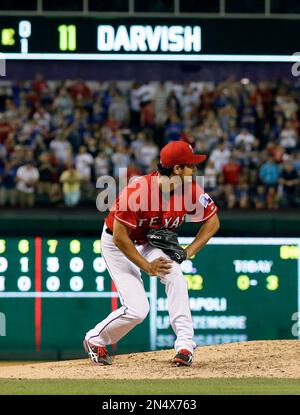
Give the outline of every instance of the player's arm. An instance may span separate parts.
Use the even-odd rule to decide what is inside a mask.
[[[186,248],[187,254],[187,258],[190,258],[202,249],[213,235],[217,232],[220,226],[220,224],[219,219],[217,214],[215,214],[205,222],[200,229],[196,236],[196,237],[192,243]]]
[[[121,250],[128,259],[145,272],[150,275],[155,276],[162,276],[169,273],[171,266],[172,261],[166,259],[162,257],[160,257],[151,262],[149,262],[139,253],[131,239],[129,237],[129,232],[128,228],[116,220],[114,220],[113,233],[113,241],[117,247],[117,248]]]

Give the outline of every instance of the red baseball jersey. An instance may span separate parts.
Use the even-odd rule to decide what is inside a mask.
[[[156,229],[167,228],[175,231],[183,222],[186,215],[189,215],[189,220],[193,222],[204,222],[215,214],[218,209],[208,194],[200,187],[196,181],[191,178],[188,182],[178,187],[172,192],[164,193],[159,189],[158,178],[158,172],[156,171],[147,175],[139,177],[129,184],[123,189],[110,210],[110,212],[105,221],[108,228],[113,232],[113,224],[115,219],[124,225],[129,229],[129,238],[138,244],[143,244],[147,242],[147,234],[150,229]]]

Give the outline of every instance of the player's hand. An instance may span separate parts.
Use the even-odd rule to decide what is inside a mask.
[[[172,266],[172,261],[167,259],[163,257],[159,257],[153,261],[148,264],[148,266],[147,273],[151,276],[156,276],[160,277],[170,273],[170,270]]]

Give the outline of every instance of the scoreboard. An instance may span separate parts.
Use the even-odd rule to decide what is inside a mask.
[[[57,355],[70,351],[80,354],[83,339],[86,332],[120,306],[116,289],[113,284],[102,256],[100,240],[86,237],[76,239],[68,238],[21,238],[1,237],[0,242],[0,355],[7,353],[31,353],[51,351]],[[181,267],[188,286],[196,343],[200,346],[219,343],[253,340],[300,338],[299,322],[300,300],[300,238],[213,238],[203,250],[192,258],[183,262]],[[163,285],[158,278],[142,275],[150,305],[150,314],[144,321],[112,348],[117,352],[141,351],[172,347],[175,339],[169,320],[167,300]],[[192,238],[180,238],[180,243],[184,246],[191,242]]]
[[[28,16],[0,16],[0,53],[4,59],[39,60],[109,60],[126,61],[130,60],[139,61],[177,61],[282,62],[298,62],[300,57],[294,52],[298,51],[298,22],[292,20],[258,19],[253,27],[253,19],[243,19],[243,31],[241,31],[241,19],[230,19],[153,18],[74,17]],[[264,36],[267,31],[270,36]],[[289,42],[284,41],[289,38]]]

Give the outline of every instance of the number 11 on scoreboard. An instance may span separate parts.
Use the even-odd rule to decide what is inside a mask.
[[[76,26],[74,25],[59,25],[57,31],[58,29],[59,35],[59,49],[62,51],[75,51],[76,49]]]

